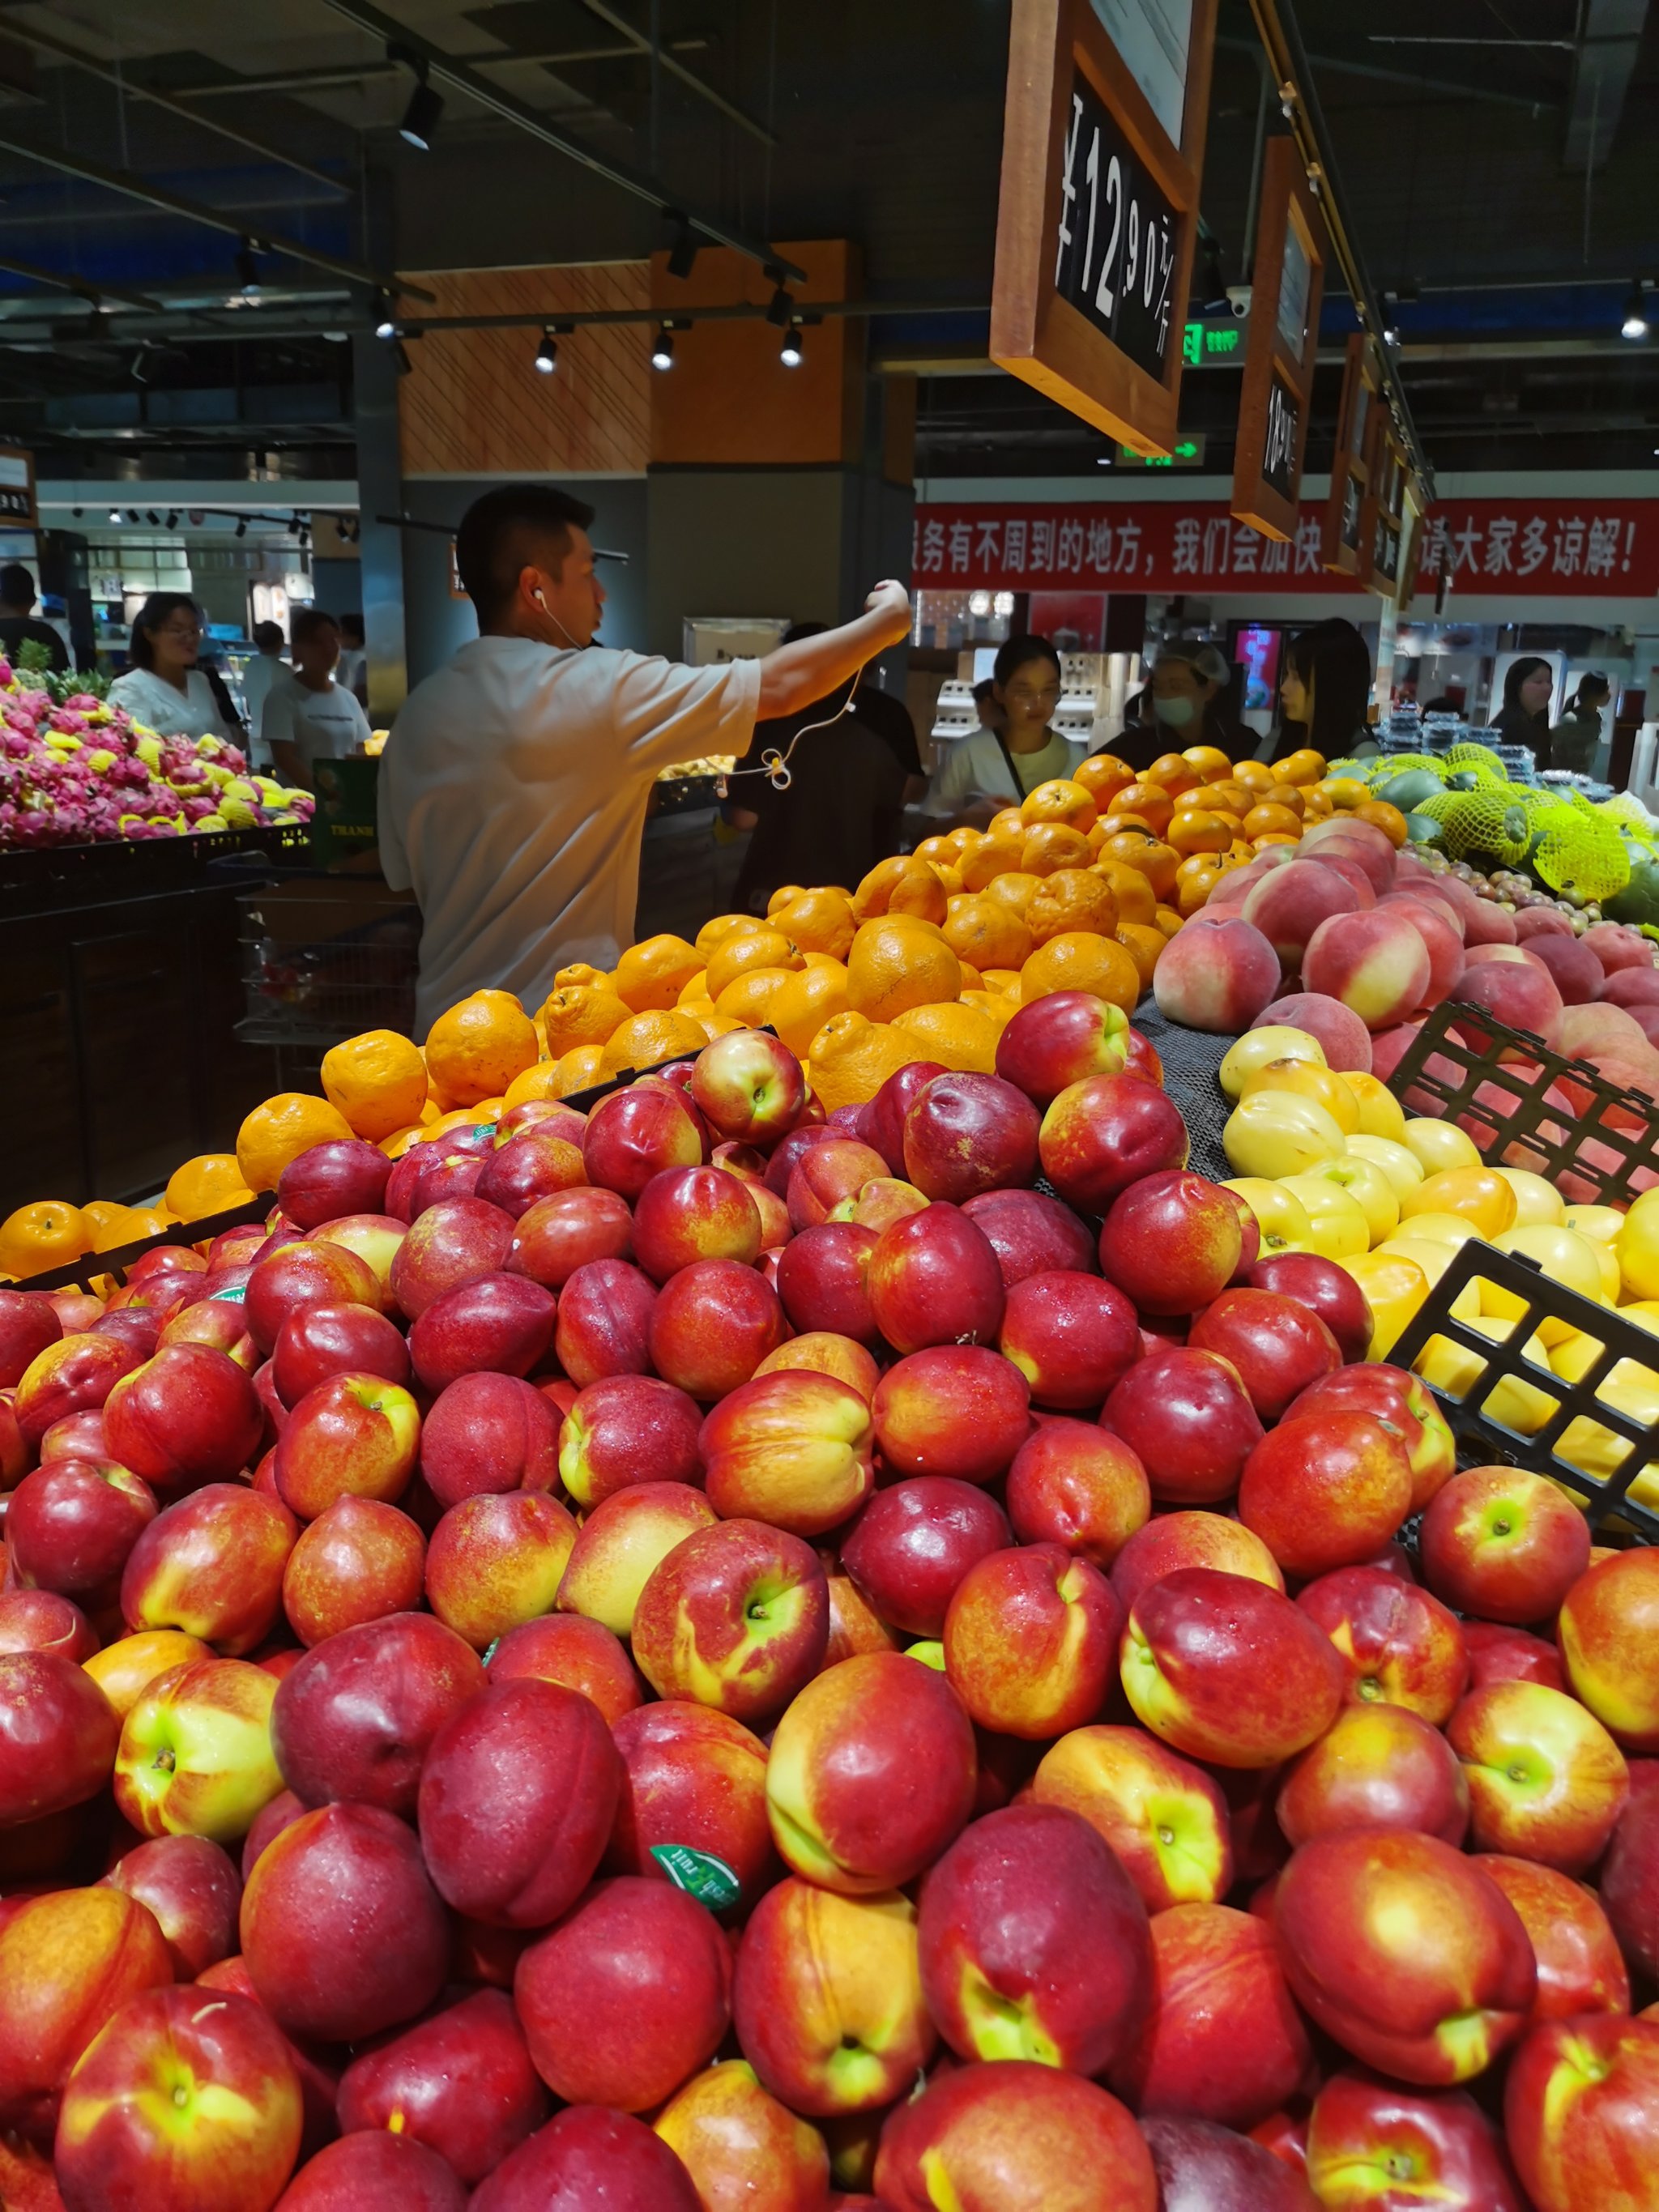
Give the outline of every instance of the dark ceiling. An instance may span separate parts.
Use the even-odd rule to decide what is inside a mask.
[[[351,471],[352,332],[373,319],[374,272],[626,258],[668,242],[658,204],[630,196],[453,88],[429,153],[405,147],[395,131],[414,78],[338,0],[184,6],[181,0],[0,0],[0,264],[131,294],[96,302],[0,273],[0,434],[33,444],[51,472],[222,473],[264,465],[292,475]],[[1295,0],[1358,249],[1401,332],[1403,379],[1435,467],[1652,467],[1659,444],[1659,336],[1634,344],[1618,334],[1632,283],[1659,274],[1659,43],[1644,0]],[[519,0],[465,9],[438,0],[390,0],[395,24],[471,66],[530,119],[637,173],[655,169],[662,196],[753,240],[846,234],[860,244],[872,298],[959,307],[957,316],[885,318],[872,325],[876,356],[924,371],[918,466],[927,473],[1058,473],[1093,468],[1104,442],[984,362],[1007,36],[1006,0]],[[1242,278],[1259,132],[1284,129],[1245,0],[1222,0],[1202,207],[1216,254],[1199,264],[1194,308]],[[1210,465],[1229,465],[1238,380],[1226,369],[1188,375],[1182,425],[1206,434]],[[1308,465],[1328,460],[1339,371],[1327,367],[1317,383]],[[259,255],[257,303],[235,270],[240,234],[299,249]],[[1340,292],[1327,301],[1325,346],[1335,356],[1352,314]],[[641,50],[653,18],[660,20],[662,67]]]

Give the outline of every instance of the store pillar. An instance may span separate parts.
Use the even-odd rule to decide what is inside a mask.
[[[387,724],[402,703],[408,690],[402,529],[395,519],[403,510],[403,485],[399,442],[398,374],[394,349],[373,337],[359,333],[353,339],[358,464],[361,586],[368,659],[368,713],[377,727]]]
[[[910,573],[914,384],[868,374],[865,319],[830,314],[801,329],[799,367],[781,361],[785,329],[767,320],[707,321],[673,330],[673,367],[652,375],[651,457],[647,477],[649,639],[652,649],[678,658],[688,617],[772,616],[834,624],[857,612],[877,579]],[[744,300],[764,307],[774,288],[763,270],[737,254],[705,248],[687,280],[669,276],[663,256],[652,264],[652,302],[672,325],[676,314]],[[792,289],[801,303],[855,299],[862,289],[857,251],[844,240],[781,245],[779,252],[808,272]],[[902,690],[902,648],[897,649],[887,680]]]

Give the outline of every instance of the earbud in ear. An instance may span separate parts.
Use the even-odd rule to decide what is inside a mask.
[[[544,612],[547,611],[544,592],[538,589],[534,592],[533,596],[537,604],[541,607]]]

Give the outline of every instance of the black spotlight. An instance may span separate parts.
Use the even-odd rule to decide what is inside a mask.
[[[416,80],[398,127],[398,135],[416,150],[429,151],[444,111],[444,100],[429,83],[426,58],[395,43],[387,46],[388,58],[410,67]]]
[[[127,519],[130,523],[136,525],[140,521],[140,516],[138,511],[135,509],[128,509],[127,514]]]
[[[146,514],[146,520],[152,527],[161,528],[161,519],[155,510],[147,510]]]
[[[251,299],[258,297],[260,287],[258,265],[252,240],[245,235],[241,240],[234,260],[234,268],[245,297]]]
[[[112,507],[109,510],[108,517],[110,523],[118,525],[122,520],[121,510],[116,507]]]
[[[667,273],[677,279],[684,280],[691,275],[699,248],[687,219],[677,210],[665,210],[667,218],[676,225],[676,234],[667,258]]]
[[[392,294],[383,289],[376,294],[376,318],[374,328],[376,337],[384,341],[390,341],[397,336],[397,327],[392,308]]]
[[[540,342],[533,360],[533,367],[539,374],[549,374],[554,373],[557,366],[557,346],[550,330],[544,328]]]
[[[775,288],[766,310],[766,320],[779,328],[787,328],[793,318],[794,302],[793,296],[780,283]]]
[[[410,374],[412,370],[412,361],[401,338],[394,337],[392,343],[392,349],[398,372],[400,376]]]
[[[650,356],[652,368],[664,372],[672,368],[674,357],[674,341],[671,327],[665,323],[659,327]]]
[[[238,539],[246,538],[247,531],[247,523],[246,518],[239,519],[236,524],[234,534]]]
[[[801,365],[804,356],[803,335],[799,322],[792,322],[787,328],[780,352],[781,365],[793,369]]]
[[[179,514],[177,510],[170,510],[167,515],[165,527],[170,532],[176,528],[179,521]]]

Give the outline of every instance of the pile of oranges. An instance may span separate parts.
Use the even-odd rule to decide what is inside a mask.
[[[763,915],[722,914],[690,940],[659,934],[624,951],[613,972],[571,965],[533,1014],[504,991],[478,991],[436,1020],[423,1048],[392,1030],[373,1030],[336,1045],[322,1061],[323,1095],[282,1092],[253,1109],[240,1128],[234,1153],[202,1155],[183,1164],[155,1209],[42,1201],[0,1222],[0,1279],[21,1277],[231,1207],[273,1188],[287,1162],[315,1143],[356,1135],[395,1155],[454,1126],[495,1119],[531,1101],[558,1100],[629,1070],[699,1050],[709,1038],[736,1028],[771,1026],[804,1061],[825,1110],[866,1100],[898,1066],[925,1058],[954,1069],[991,1071],[1001,1028],[1021,1004],[1054,991],[1085,989],[1131,1012],[1150,983],[1164,943],[1202,906],[1222,875],[1272,842],[1296,843],[1308,823],[1340,809],[1376,822],[1400,843],[1404,818],[1352,779],[1328,779],[1319,755],[1302,750],[1270,768],[1200,745],[1164,756],[1139,776],[1113,754],[1096,755],[978,828],[959,828],[880,864],[855,888],[785,886]]]

